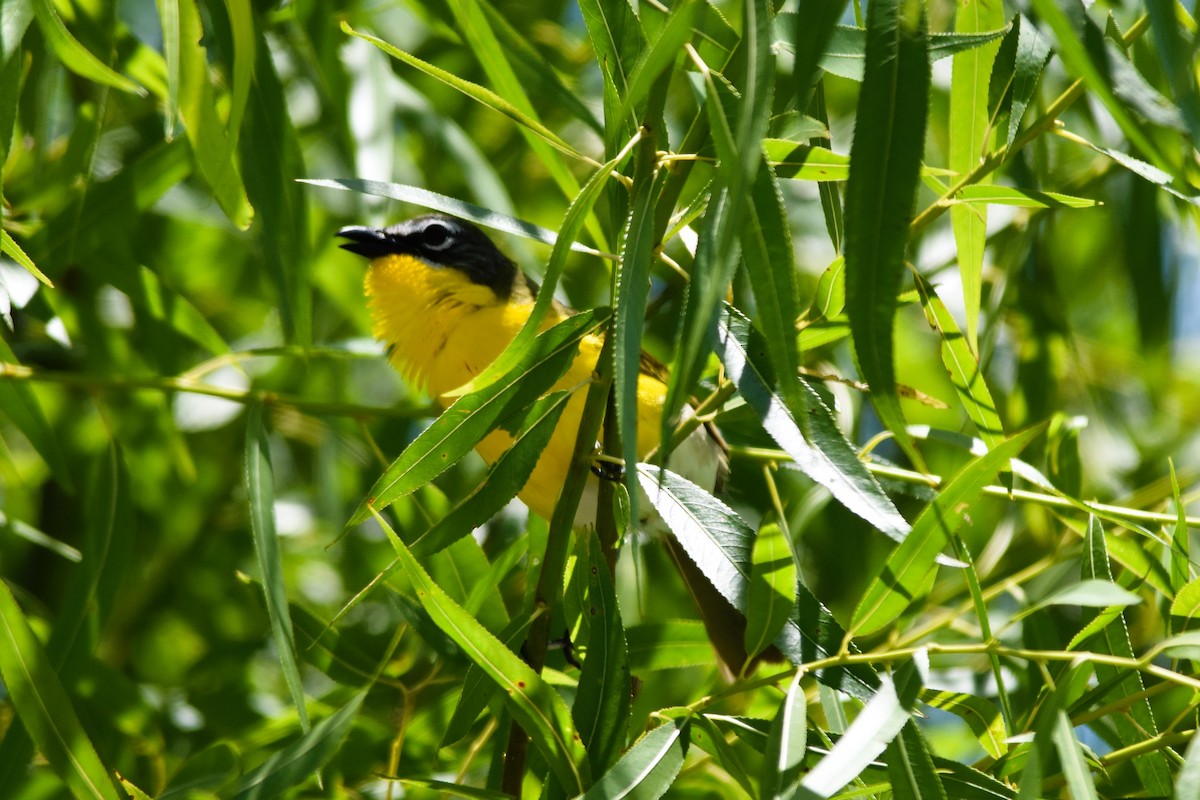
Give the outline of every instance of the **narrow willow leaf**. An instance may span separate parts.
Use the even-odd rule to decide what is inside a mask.
[[[768,138],[778,140],[783,140],[798,143],[803,143],[815,138],[822,139],[831,139],[831,134],[826,123],[817,118],[793,111],[788,111],[771,117]]]
[[[935,768],[928,748],[920,729],[913,720],[909,720],[894,739],[887,746],[886,759],[892,796],[896,800],[946,800],[947,792]]]
[[[1171,631],[1175,634],[1200,628],[1200,578],[1189,582],[1179,589],[1170,607],[1170,613]]]
[[[801,684],[802,673],[797,670],[772,722],[764,755],[760,796],[769,800],[790,797],[798,786],[806,750],[807,726],[806,699]]]
[[[505,693],[507,709],[530,737],[561,785],[569,792],[582,792],[587,786],[589,773],[587,757],[565,702],[555,690],[433,581],[386,522],[376,513],[375,517],[388,534],[404,572],[418,600],[435,625],[457,645],[475,665],[479,666],[491,681]]]
[[[867,67],[869,30],[869,22],[868,29],[843,25],[836,26],[820,59],[821,68],[834,75],[856,81],[863,81]],[[989,44],[1003,37],[1008,32],[1006,28],[971,34],[953,33],[931,34],[929,38],[928,58],[932,62],[958,53]]]
[[[254,212],[237,166],[234,141],[220,118],[208,70],[207,48],[201,44],[204,34],[200,13],[196,0],[181,0],[179,7],[180,29],[183,42],[180,69],[180,112],[196,164],[225,214],[239,229],[249,228]]]
[[[949,129],[948,168],[965,176],[979,164],[992,139],[988,102],[989,79],[1000,41],[993,41],[984,45],[959,52],[953,56],[949,111]],[[950,212],[964,297],[966,340],[972,353],[978,353],[978,327],[987,215],[986,208],[952,207]],[[1001,28],[1004,24],[1004,10],[1000,0],[978,0],[958,5],[955,17],[955,31],[959,34],[976,34]],[[990,176],[983,176],[980,183],[991,184]]]
[[[242,121],[250,94],[252,80],[259,75],[262,65],[256,65],[257,38],[254,23],[254,16],[251,5],[237,0],[225,0],[224,4],[229,22],[232,45],[232,82],[228,116],[228,128],[233,146],[236,147],[242,127]]]
[[[760,527],[754,539],[747,597],[745,643],[747,655],[753,656],[763,651],[776,639],[786,623],[794,606],[797,571],[790,544],[784,531],[778,523],[768,522]]]
[[[957,324],[933,287],[918,273],[914,272],[914,279],[928,323],[941,337],[941,358],[964,408],[988,448],[996,446],[1004,439],[1003,425],[978,359],[958,328]]]
[[[0,251],[6,254],[46,286],[53,288],[53,283],[36,265],[6,230],[0,230]]]
[[[504,800],[511,798],[510,794],[441,780],[431,779],[405,778],[385,778],[394,781],[402,786],[431,790],[440,796],[461,797],[470,800]]]
[[[807,383],[802,382],[806,404],[802,409],[791,409],[771,390],[772,380],[751,357],[760,348],[755,345],[756,334],[747,319],[731,307],[727,307],[719,326],[717,352],[740,394],[757,414],[765,429],[809,477],[826,488],[847,508],[896,541],[901,541],[909,530],[909,526],[838,429],[830,411]],[[808,417],[809,438],[805,436],[797,421],[798,414]]]
[[[303,687],[296,658],[294,636],[288,607],[279,542],[274,523],[274,482],[268,437],[262,421],[262,405],[256,404],[251,407],[247,422],[244,477],[254,544],[277,655],[303,730],[308,733],[309,725]]]
[[[123,777],[122,778],[118,772],[117,777],[122,787],[132,800],[155,800],[151,796]]]
[[[693,24],[698,13],[705,3],[700,0],[684,0],[673,4],[666,22],[641,53],[629,74],[628,87],[622,94],[621,106],[614,120],[628,121],[636,126],[642,102],[650,92],[651,87],[665,71],[671,68],[692,33]]]
[[[904,419],[897,394],[893,350],[893,324],[909,229],[913,215],[924,144],[930,79],[924,4],[914,0],[879,0],[868,5],[866,64],[851,155],[851,167],[846,193],[846,306],[856,361],[863,379],[870,385],[872,403],[881,421],[915,465],[921,467],[924,462],[904,429]]]
[[[1133,747],[1156,736],[1159,730],[1149,698],[1140,695],[1145,688],[1139,672],[1095,662],[1094,667],[1096,679],[1100,684],[1113,683],[1113,689],[1106,696],[1106,702],[1118,702],[1121,698],[1138,697],[1123,713],[1112,715],[1111,720],[1122,747]],[[1119,590],[1111,581],[1112,575],[1102,526],[1095,517],[1090,517],[1081,566],[1082,583],[1108,584]],[[1133,764],[1140,782],[1149,793],[1167,796],[1171,793],[1171,771],[1162,750],[1151,750],[1134,757]],[[1112,617],[1099,635],[1091,637],[1093,651],[1125,658],[1133,658],[1134,654],[1124,616],[1111,606],[1124,606],[1128,603],[1114,603],[1109,606]],[[1108,618],[1108,614],[1100,613],[1095,618]]]
[[[1189,743],[1184,754],[1184,762],[1176,777],[1174,797],[1189,797],[1200,796],[1200,737],[1193,737]]]
[[[797,798],[830,797],[855,778],[876,758],[911,719],[917,695],[927,679],[928,665],[925,653],[921,652],[896,672],[895,677],[883,676],[878,692],[869,700],[832,749],[803,778]]]
[[[639,739],[610,770],[606,773],[582,796],[582,800],[610,800],[614,798],[635,798],[639,800],[656,800],[664,795],[674,782],[682,767],[688,750],[690,726],[686,719],[675,719],[652,730]]]
[[[634,189],[627,222],[621,241],[612,332],[613,340],[613,394],[622,456],[626,464],[636,463],[638,452],[638,393],[642,364],[642,343],[651,267],[656,245],[654,209],[668,172],[656,168],[655,138],[649,138],[639,144],[634,179]],[[631,518],[638,518],[636,480],[633,470],[625,470],[625,479],[629,494]]]
[[[1185,505],[1181,500],[1180,488],[1173,461],[1169,461],[1172,494],[1177,516],[1172,532],[1172,542],[1170,554],[1170,565],[1171,587],[1178,599],[1178,594],[1191,580],[1190,537]]]
[[[476,392],[462,396],[411,443],[377,481],[347,525],[356,525],[369,517],[372,509],[380,510],[441,474],[512,414],[536,400],[558,380],[573,360],[580,340],[597,329],[606,315],[591,311],[567,318],[537,338],[510,373]]]
[[[4,12],[0,17],[0,60],[11,63],[13,54],[17,53],[27,31],[35,16],[30,0],[16,0],[18,1],[5,4]],[[1,147],[7,147],[9,143],[5,142]]]
[[[703,624],[696,620],[672,620],[663,622],[647,622],[632,626],[627,632],[627,638],[631,672],[638,674],[660,670],[712,665],[713,651]]]
[[[759,166],[754,184],[743,200],[752,209],[741,232],[743,264],[753,290],[756,308],[762,324],[767,353],[783,397],[790,408],[802,408],[804,391],[799,376],[800,359],[794,330],[800,313],[794,263],[794,253],[784,200],[775,176],[768,164],[764,163]],[[798,420],[803,430],[807,425],[807,419],[803,417]]]
[[[928,584],[934,570],[938,553],[961,524],[965,514],[983,490],[1031,440],[1043,431],[1044,426],[1038,426],[1018,433],[963,468],[925,509],[914,523],[911,534],[892,552],[879,576],[872,580],[854,612],[850,628],[853,634],[860,635],[872,633],[893,622],[915,601]]]
[[[1022,15],[1019,19],[1020,28],[1016,47],[1011,105],[1005,146],[1010,147],[1015,139],[1026,110],[1033,100],[1041,76],[1052,54],[1049,40],[1039,32],[1038,28]]]
[[[180,15],[179,6],[180,0],[156,0],[162,32],[163,49],[166,69],[167,95],[164,113],[164,137],[168,142],[174,138],[176,126],[179,120],[179,95],[181,79]]]
[[[1086,208],[1101,205],[1101,201],[1052,192],[1043,192],[1007,187],[988,185],[974,185],[965,187],[956,194],[955,201],[966,204],[975,205],[997,204],[1031,208]]]
[[[726,738],[726,733],[717,723],[716,719],[707,714],[702,714],[692,719],[692,745],[710,755],[714,765],[731,778],[746,796],[753,796],[756,788],[752,782],[738,751]]]
[[[921,695],[921,701],[933,707],[955,714],[968,725],[980,746],[993,758],[998,759],[1008,751],[1008,735],[1003,716],[995,705],[984,698],[969,694],[944,690],[925,690]]]
[[[1065,711],[1060,709],[1051,717],[1053,726],[1050,735],[1059,757],[1062,770],[1071,797],[1077,800],[1099,800],[1093,778],[1085,760],[1081,744],[1077,738],[1070,720]]]
[[[794,53],[793,82],[797,96],[796,108],[803,109],[808,107],[813,85],[819,77],[818,66],[837,25],[847,5],[847,0],[800,0],[794,15],[780,14],[776,22],[783,24],[792,21],[791,37],[783,37],[785,44],[790,44]]]
[[[243,43],[236,42],[235,60],[250,60],[244,68],[253,68],[254,77],[244,132],[240,138],[241,165],[248,196],[255,208],[261,224],[256,228],[262,253],[278,296],[285,337],[292,343],[305,347],[311,344],[312,295],[309,276],[310,252],[309,211],[306,191],[292,179],[305,171],[302,147],[288,108],[284,83],[277,73],[271,50],[264,35],[259,34],[257,50],[252,45],[248,54],[242,53]],[[230,116],[230,143],[236,148],[239,141],[238,131],[232,127],[236,119]]]
[[[731,605],[745,614],[753,531],[733,510],[707,492],[674,473],[644,463],[638,465],[639,481],[654,507],[692,561]],[[844,633],[834,618],[803,585],[798,583],[796,604],[789,619],[773,644],[796,665],[831,655],[841,646]],[[877,680],[872,671],[856,668],[828,668],[817,673],[818,680],[862,699],[870,697],[874,692]]]
[[[779,177],[798,180],[823,181],[843,181],[849,177],[850,157],[817,145],[799,144],[786,140],[778,139],[765,139],[764,143],[765,157],[774,168]]]
[[[1081,144],[1107,157],[1134,174],[1162,188],[1169,193],[1194,206],[1200,206],[1200,197],[1185,193],[1175,188],[1172,184],[1175,179],[1170,173],[1140,159],[1122,152],[1102,147],[1073,134],[1059,133],[1071,141]]]
[[[58,437],[46,419],[33,388],[28,382],[13,380],[2,380],[0,384],[0,410],[29,442],[45,462],[59,482],[69,490],[74,486],[69,465],[58,442]],[[7,342],[0,338],[0,362],[17,365],[17,359]]]
[[[78,718],[67,694],[41,645],[6,584],[0,581],[0,673],[16,714],[37,747],[53,769],[68,786],[76,798],[96,798],[100,800],[119,800],[120,796]]]
[[[147,93],[144,88],[109,68],[71,35],[51,0],[30,0],[41,31],[47,43],[64,66],[85,79],[112,87],[121,91],[144,97]]]
[[[614,764],[624,747],[630,719],[632,694],[629,657],[614,584],[605,556],[594,530],[588,529],[578,533],[577,564],[586,581],[586,604],[583,610],[589,621],[586,655],[580,672],[572,713],[594,774],[601,774]]]
[[[480,714],[487,706],[492,696],[502,690],[478,664],[471,664],[463,678],[460,698],[442,736],[441,746],[445,747],[456,743],[471,733],[471,728]],[[516,655],[525,642],[533,617],[527,616],[513,619],[497,636],[507,649]]]
[[[0,527],[4,532],[46,549],[73,563],[79,563],[82,559],[82,555],[79,550],[67,544],[20,520],[11,518],[0,511]]]
[[[297,740],[271,755],[267,760],[237,783],[233,790],[234,800],[264,800],[277,796],[302,783],[321,768],[337,753],[353,725],[366,694],[364,690],[354,696],[348,703],[314,726]]]
[[[1016,800],[1018,794],[1009,785],[985,773],[954,760],[934,755],[933,761],[948,795],[955,800]]]
[[[575,149],[544,125],[519,109],[506,99],[486,88],[439,68],[408,53],[375,36],[357,31],[343,20],[340,28],[347,34],[367,41],[388,55],[413,67],[459,91],[485,106],[511,119],[524,129],[529,131],[557,150],[575,159],[583,158]]]
[[[505,424],[514,432],[514,442],[489,469],[481,484],[410,545],[415,557],[423,559],[443,549],[491,519],[523,488],[550,438],[572,393],[556,392],[537,400],[527,411]]]
[[[1125,589],[1108,579],[1089,579],[1057,591],[1035,605],[1037,607],[1060,606],[1076,606],[1102,608],[1114,606],[1128,606],[1142,603],[1142,597]]]

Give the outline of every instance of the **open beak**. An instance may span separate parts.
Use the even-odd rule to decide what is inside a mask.
[[[350,226],[338,231],[337,236],[350,240],[339,245],[343,249],[362,256],[372,259],[385,255],[397,253],[399,251],[396,240],[386,234],[383,230],[359,226]]]

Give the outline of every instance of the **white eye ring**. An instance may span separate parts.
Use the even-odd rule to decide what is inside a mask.
[[[454,238],[449,227],[439,222],[432,222],[421,231],[422,244],[430,250],[437,251],[443,250],[449,247],[452,243]]]

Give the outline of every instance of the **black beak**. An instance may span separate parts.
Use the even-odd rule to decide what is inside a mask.
[[[338,231],[337,236],[350,240],[339,245],[344,250],[372,259],[402,251],[397,241],[382,230],[359,226],[350,226]]]

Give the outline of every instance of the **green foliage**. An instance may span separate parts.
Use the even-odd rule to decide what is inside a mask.
[[[872,1],[491,3],[481,0],[269,4],[4,0],[0,26],[0,789],[5,799],[522,796],[967,798],[1195,796],[1200,789],[1200,577],[1191,556],[1197,479],[1196,341],[1200,114],[1196,20],[1171,0],[1147,0],[1145,12],[1105,0]],[[360,261],[335,247],[339,226],[387,224],[429,208],[481,223],[543,287],[532,319],[513,345],[442,414],[393,372],[371,338]],[[606,336],[575,450],[553,521],[530,517],[514,502],[571,394],[549,393],[586,335]],[[688,558],[746,622],[716,635],[759,656],[737,675],[721,667],[673,557]],[[731,471],[719,499],[671,470],[670,447],[711,422],[729,443]],[[643,350],[672,366],[660,451],[634,465]],[[597,441],[624,478],[605,483],[595,529],[570,531]],[[489,470],[470,450],[498,427],[514,444]],[[556,298],[584,312],[537,333]],[[655,512],[668,544],[629,525]]]

